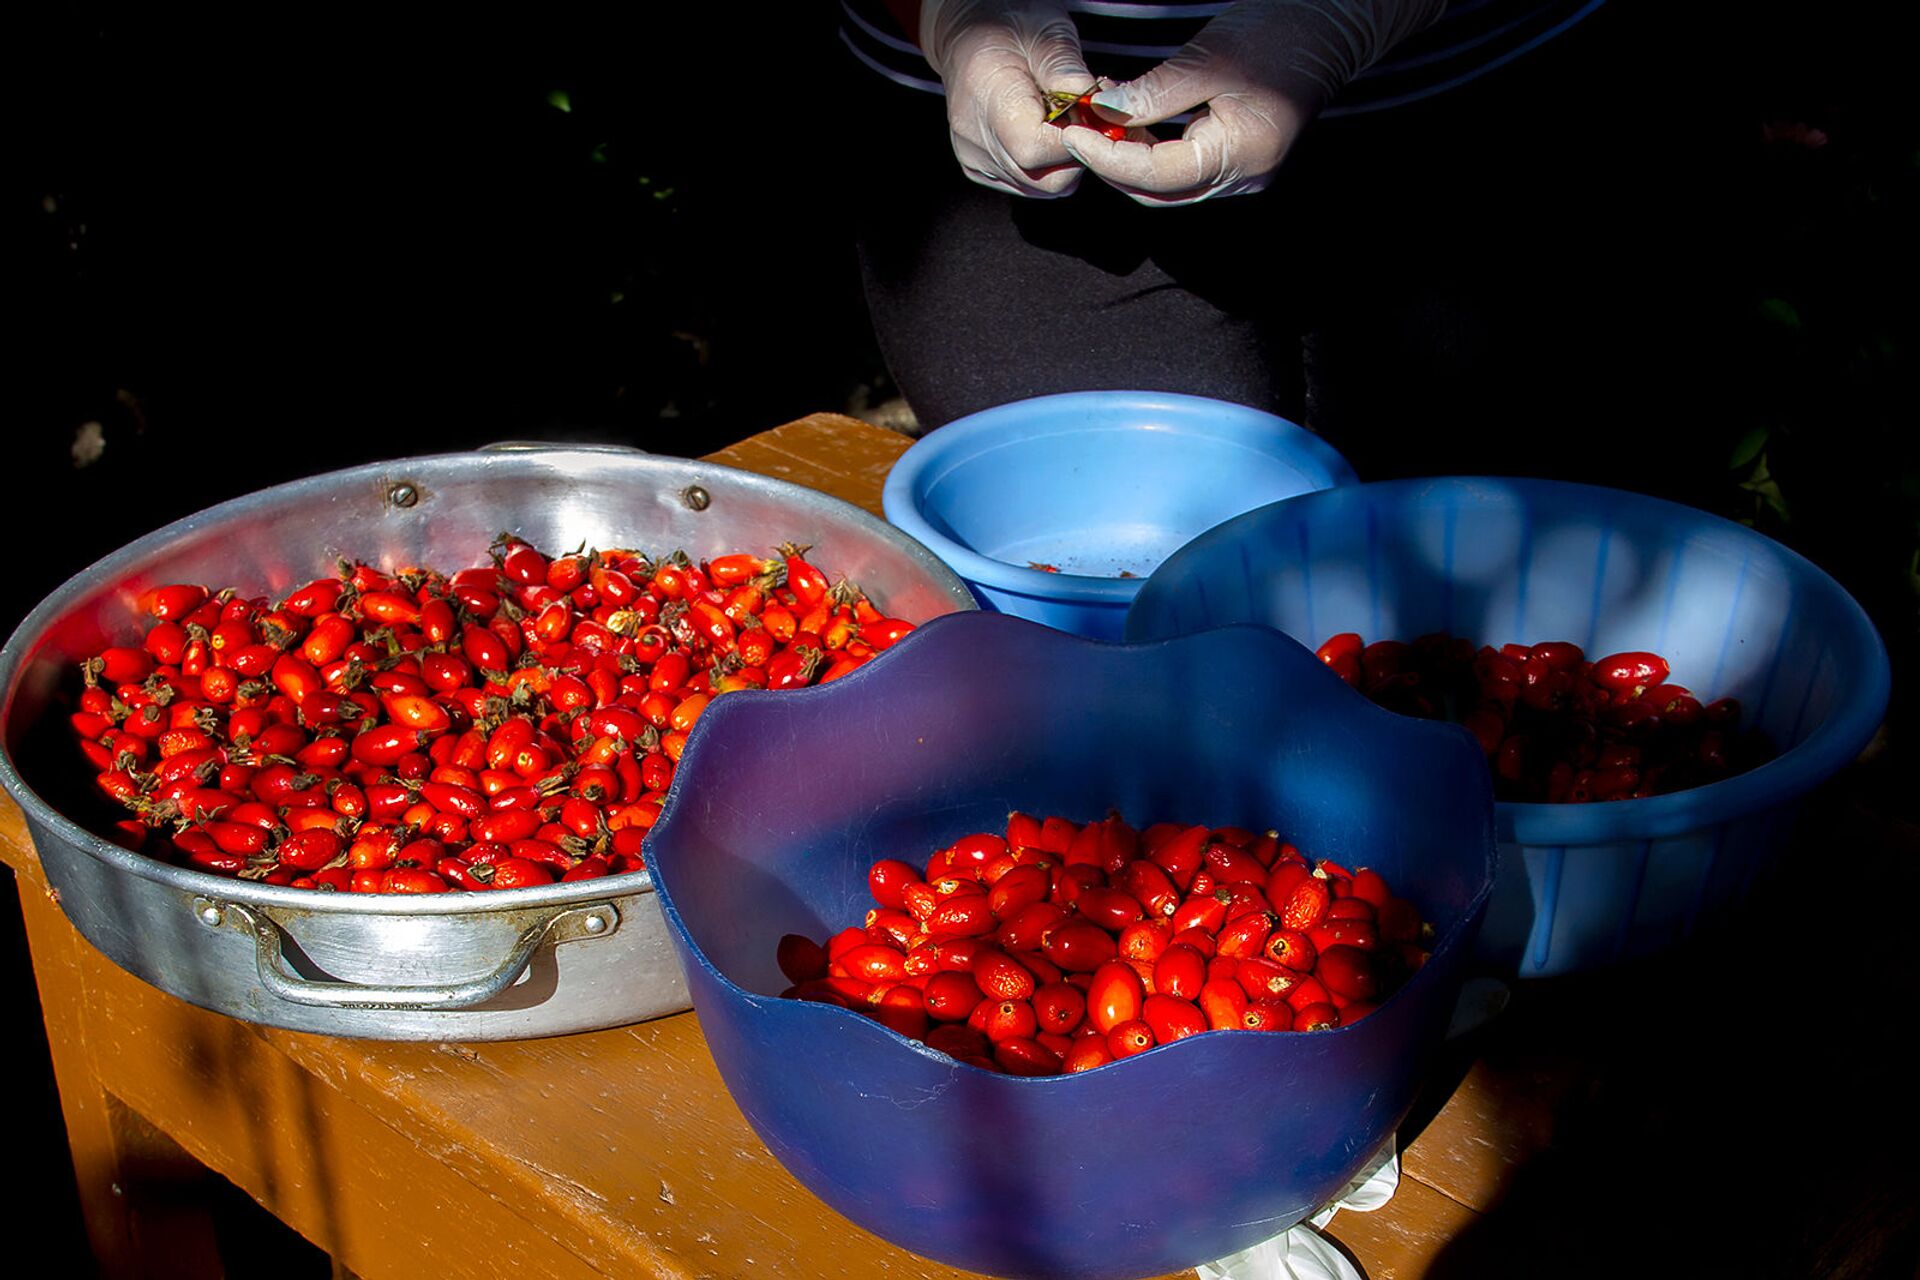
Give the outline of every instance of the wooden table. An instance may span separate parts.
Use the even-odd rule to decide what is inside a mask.
[[[212,1168],[362,1278],[439,1277],[964,1276],[897,1249],[849,1224],[806,1191],[768,1154],[724,1089],[691,1013],[609,1031],[520,1043],[404,1044],[340,1040],[258,1027],[201,1010],[133,979],[79,938],[51,898],[16,805],[0,797],[0,856],[16,873],[91,1245],[106,1276],[218,1275],[209,1223],[192,1188]],[[1883,1260],[1915,1239],[1912,1176],[1891,1152],[1914,1132],[1910,1118],[1870,1143],[1827,1144],[1792,1122],[1752,1150],[1747,1102],[1758,1067],[1776,1066],[1784,1030],[1912,992],[1913,960],[1887,948],[1892,994],[1875,981],[1837,996],[1804,965],[1771,965],[1766,993],[1717,998],[1703,1017],[1686,984],[1724,978],[1723,952],[1703,945],[1683,961],[1523,992],[1506,1015],[1451,1051],[1405,1129],[1402,1185],[1384,1210],[1338,1215],[1329,1230],[1374,1280],[1443,1275],[1600,1274],[1624,1220],[1670,1184],[1661,1177],[1706,1143],[1728,1152],[1735,1191],[1664,1206],[1651,1227],[1675,1256],[1698,1244],[1707,1260],[1743,1257],[1735,1236],[1781,1236],[1780,1199],[1795,1196],[1801,1237],[1790,1257]],[[848,418],[818,414],[727,447],[713,459],[822,489],[877,512],[882,479],[907,441]],[[1812,1064],[1860,1089],[1882,1086],[1881,1056],[1842,1043]],[[1845,811],[1913,873],[1915,839],[1855,807]],[[1857,924],[1894,909],[1863,900],[1848,915]],[[1796,1079],[1809,1065],[1799,1045]]]

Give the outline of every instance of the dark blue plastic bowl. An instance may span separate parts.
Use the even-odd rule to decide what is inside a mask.
[[[1356,482],[1351,466],[1328,443],[1294,423],[1251,407],[1196,396],[1140,391],[1093,391],[1044,396],[1002,405],[951,422],[918,441],[892,468],[882,494],[887,519],[929,548],[966,581],[983,606],[1095,638],[1119,640],[1128,606],[1151,570],[1187,541],[1233,515],[1297,494]],[[1057,574],[1030,567],[1037,563],[1056,566]]]
[[[1793,808],[1803,794],[1852,760],[1872,736],[1889,701],[1890,675],[1885,648],[1865,612],[1833,579],[1802,557],[1751,529],[1682,505],[1609,488],[1513,478],[1444,478],[1363,484],[1274,504],[1225,523],[1171,557],[1142,590],[1128,617],[1127,636],[1139,642],[1234,623],[1269,624],[1311,647],[1347,630],[1371,640],[1446,631],[1486,643],[1574,640],[1592,657],[1625,650],[1653,650],[1670,659],[1674,680],[1706,698],[1735,696],[1781,751],[1777,758],[1748,773],[1696,789],[1642,799],[1586,804],[1498,804],[1502,870],[1480,943],[1486,958],[1525,977],[1566,973],[1665,948],[1734,903],[1791,830]]]
[[[1139,647],[1099,644],[1003,615],[965,614],[934,619],[878,661],[832,684],[795,694],[734,693],[713,702],[693,733],[647,855],[703,1030],[723,1078],[754,1129],[797,1179],[849,1219],[892,1242],[949,1264],[1007,1277],[1138,1277],[1176,1271],[1244,1248],[1297,1223],[1340,1189],[1404,1118],[1444,1032],[1493,877],[1491,786],[1480,753],[1462,729],[1398,718],[1361,701],[1307,651],[1266,628],[1235,627]],[[963,1065],[844,1009],[782,999],[774,944],[789,931],[820,939],[861,918],[871,901],[865,872],[881,856],[918,860],[967,831],[1001,829],[1011,809],[1090,820],[1114,808],[1138,826],[1162,819],[1277,828],[1312,856],[1377,867],[1438,926],[1432,960],[1374,1014],[1350,1027],[1320,1033],[1209,1032],[1082,1075],[1024,1080]]]

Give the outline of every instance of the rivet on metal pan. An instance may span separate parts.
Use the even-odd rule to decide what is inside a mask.
[[[419,491],[414,485],[403,481],[393,484],[388,491],[388,500],[393,506],[401,508],[410,508],[419,501]]]
[[[695,511],[704,511],[710,504],[711,498],[708,492],[702,487],[698,485],[690,485],[682,492],[682,498],[687,507]]]
[[[193,905],[196,918],[204,925],[210,928],[219,928],[224,922],[224,911],[220,905],[203,898],[196,898]]]

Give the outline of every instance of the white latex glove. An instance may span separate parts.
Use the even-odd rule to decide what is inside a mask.
[[[1066,128],[1065,145],[1085,167],[1145,205],[1175,205],[1265,189],[1298,133],[1343,85],[1396,44],[1437,18],[1446,0],[1242,0],[1211,21],[1167,61],[1133,81],[1095,95],[1092,102],[1131,125],[1147,125],[1206,105],[1181,138],[1155,143],[1110,140],[1091,128]]]
[[[1065,147],[1063,128],[1047,122],[1046,92],[1082,93],[1096,82],[1084,63],[1078,36],[1063,0],[923,0],[918,38],[924,55],[944,83],[952,146],[965,172],[976,182],[1022,196],[1053,198],[1071,193],[1084,172]]]

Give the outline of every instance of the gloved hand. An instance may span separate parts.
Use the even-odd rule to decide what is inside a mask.
[[[1181,138],[1155,143],[1111,140],[1086,127],[1064,129],[1066,148],[1088,169],[1145,205],[1175,205],[1265,189],[1298,133],[1343,85],[1400,41],[1436,20],[1446,0],[1242,0],[1215,18],[1169,60],[1127,84],[1095,94],[1091,102],[1131,125],[1151,124],[1203,105],[1208,109],[1189,124]]]
[[[952,146],[964,170],[974,181],[1019,195],[1046,198],[1064,196],[1075,189],[1084,171],[1063,145],[1063,129],[1047,122],[1046,92],[1081,93],[1096,82],[1084,63],[1076,30],[1068,16],[1065,0],[922,0],[919,29],[920,49],[944,83]]]

